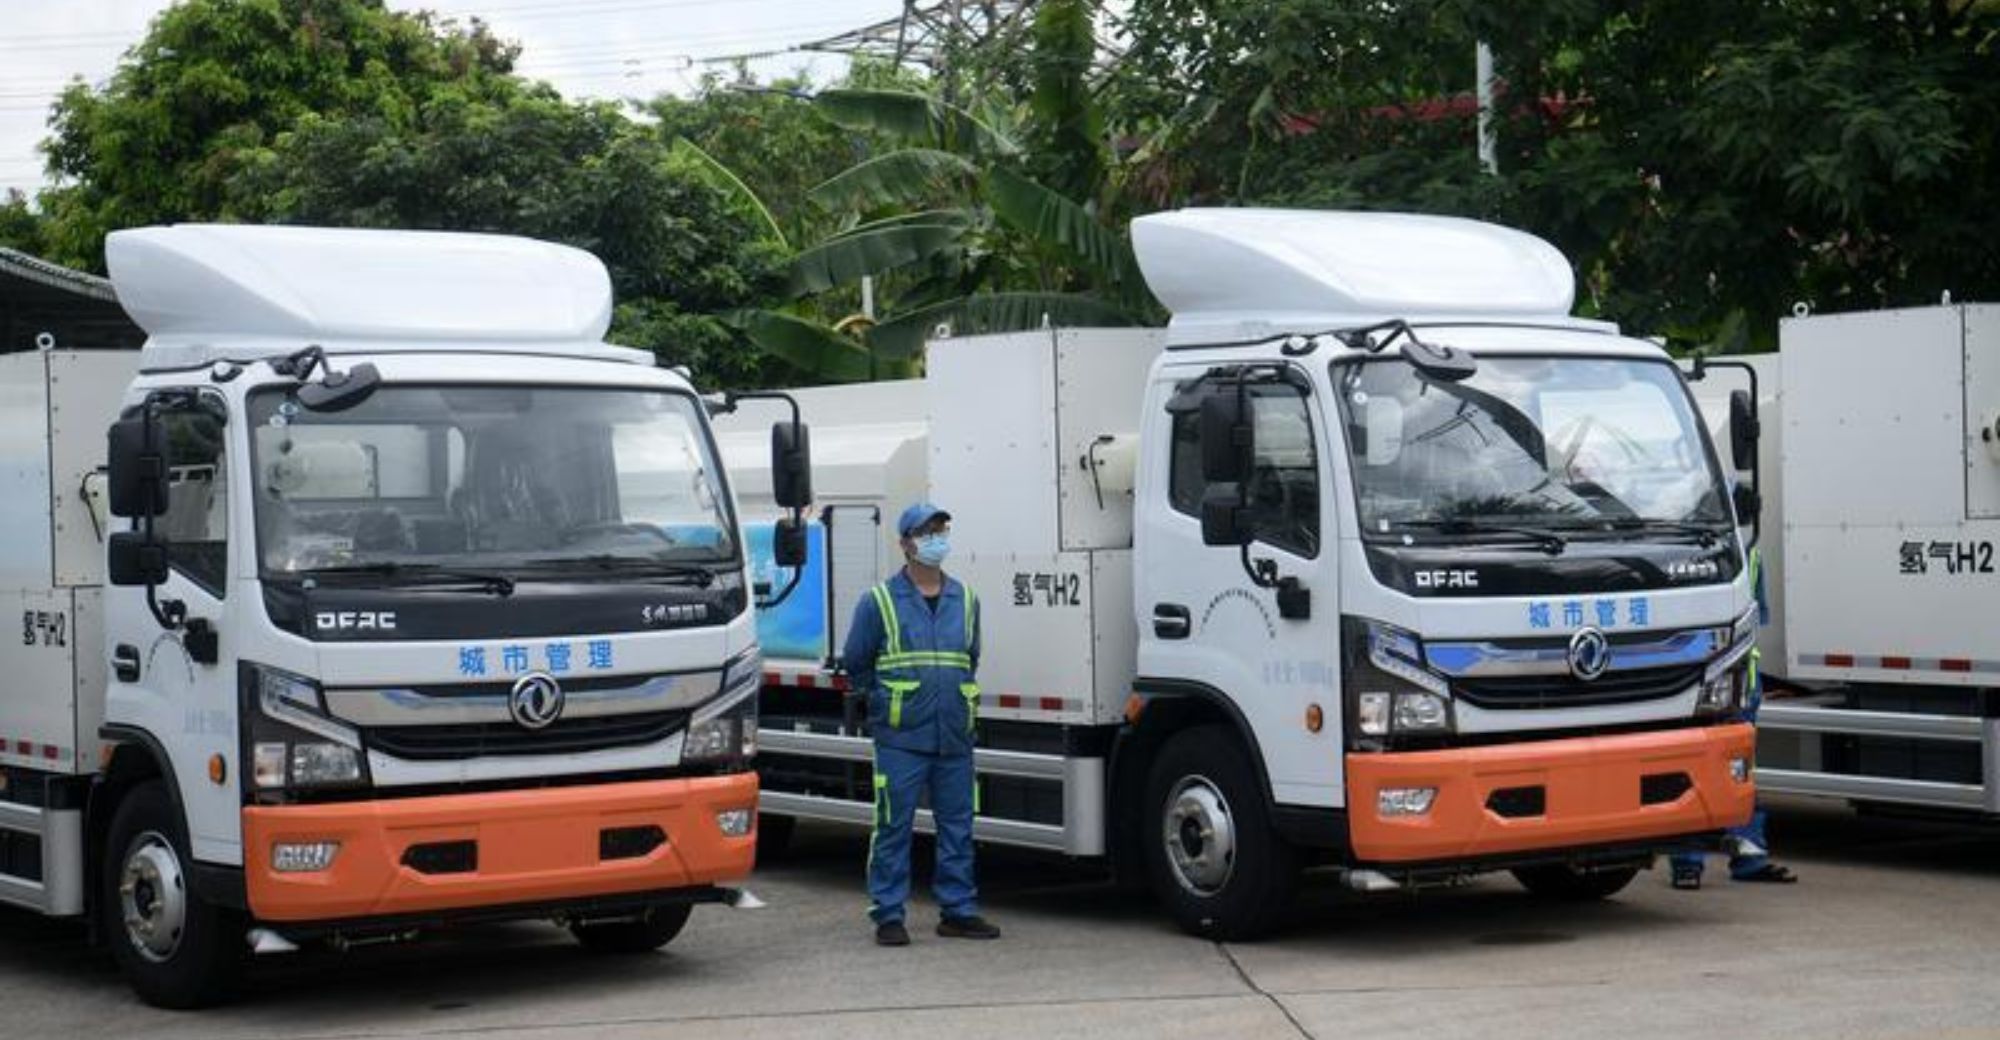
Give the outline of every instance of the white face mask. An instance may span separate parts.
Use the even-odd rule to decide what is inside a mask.
[[[916,562],[931,567],[939,567],[949,555],[950,548],[948,535],[941,533],[915,537],[913,556]]]

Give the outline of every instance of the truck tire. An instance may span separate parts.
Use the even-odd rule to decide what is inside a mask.
[[[117,808],[109,828],[99,892],[107,939],[121,970],[136,993],[148,1004],[167,1009],[190,1009],[211,1006],[233,995],[242,981],[247,963],[246,920],[240,913],[209,903],[191,886],[187,832],[161,780],[149,780],[132,789]]]
[[[1542,866],[1519,868],[1512,871],[1518,882],[1531,893],[1539,897],[1569,902],[1589,902],[1605,899],[1624,889],[1637,875],[1640,868],[1635,866],[1591,871],[1585,871],[1563,864],[1552,864]]]
[[[1270,932],[1290,905],[1302,870],[1297,852],[1273,830],[1258,779],[1236,735],[1226,727],[1215,725],[1192,728],[1169,738],[1149,772],[1144,808],[1146,857],[1154,891],[1183,929],[1194,935],[1220,941],[1248,940]]]
[[[657,904],[637,920],[571,925],[570,930],[578,942],[589,952],[611,955],[630,955],[648,953],[663,947],[678,935],[688,921],[692,907],[690,903]]]

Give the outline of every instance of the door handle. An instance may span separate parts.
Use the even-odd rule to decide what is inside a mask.
[[[1155,605],[1153,612],[1153,629],[1156,637],[1164,639],[1185,639],[1191,634],[1191,614],[1187,607],[1176,604],[1163,603]]]
[[[135,646],[128,644],[118,644],[111,655],[115,677],[122,682],[137,682],[141,675],[141,659],[139,651]]]

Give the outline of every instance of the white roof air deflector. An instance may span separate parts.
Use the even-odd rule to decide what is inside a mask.
[[[1173,211],[1136,218],[1132,225],[1134,247],[1149,288],[1172,313],[1169,344],[1225,342],[1403,318],[1413,323],[1495,321],[1603,328],[1568,316],[1574,300],[1574,276],[1566,259],[1552,245],[1524,232],[1460,218],[1387,213],[1218,208]]]
[[[107,261],[119,301],[149,336],[141,368],[156,369],[202,364],[214,358],[285,355],[312,343],[333,351],[451,351],[551,353],[652,364],[650,353],[603,345],[613,303],[608,275],[598,258],[575,248],[501,235],[237,225],[180,225],[114,232],[107,240]]]

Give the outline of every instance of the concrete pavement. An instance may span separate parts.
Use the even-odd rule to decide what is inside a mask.
[[[1773,847],[1804,876],[1799,886],[1732,885],[1718,867],[1701,893],[1673,892],[1658,869],[1608,903],[1573,906],[1536,902],[1502,876],[1450,890],[1362,900],[1315,878],[1286,933],[1267,943],[1220,945],[1182,936],[1145,901],[1122,897],[1097,876],[1054,859],[990,850],[981,862],[989,912],[1008,934],[996,944],[936,939],[929,905],[913,906],[913,948],[875,949],[864,920],[859,835],[802,827],[792,855],[765,867],[750,886],[772,905],[756,912],[700,908],[686,931],[663,954],[627,959],[591,958],[546,924],[483,927],[409,946],[299,955],[262,962],[244,1004],[197,1014],[158,1013],[135,1002],[102,953],[88,949],[76,927],[0,910],[0,1037],[57,1038],[537,1036],[574,1040],[818,1037],[1142,1037],[1561,1036],[2000,1036],[2000,831],[1860,818],[1838,806],[1788,802],[1773,818]]]

